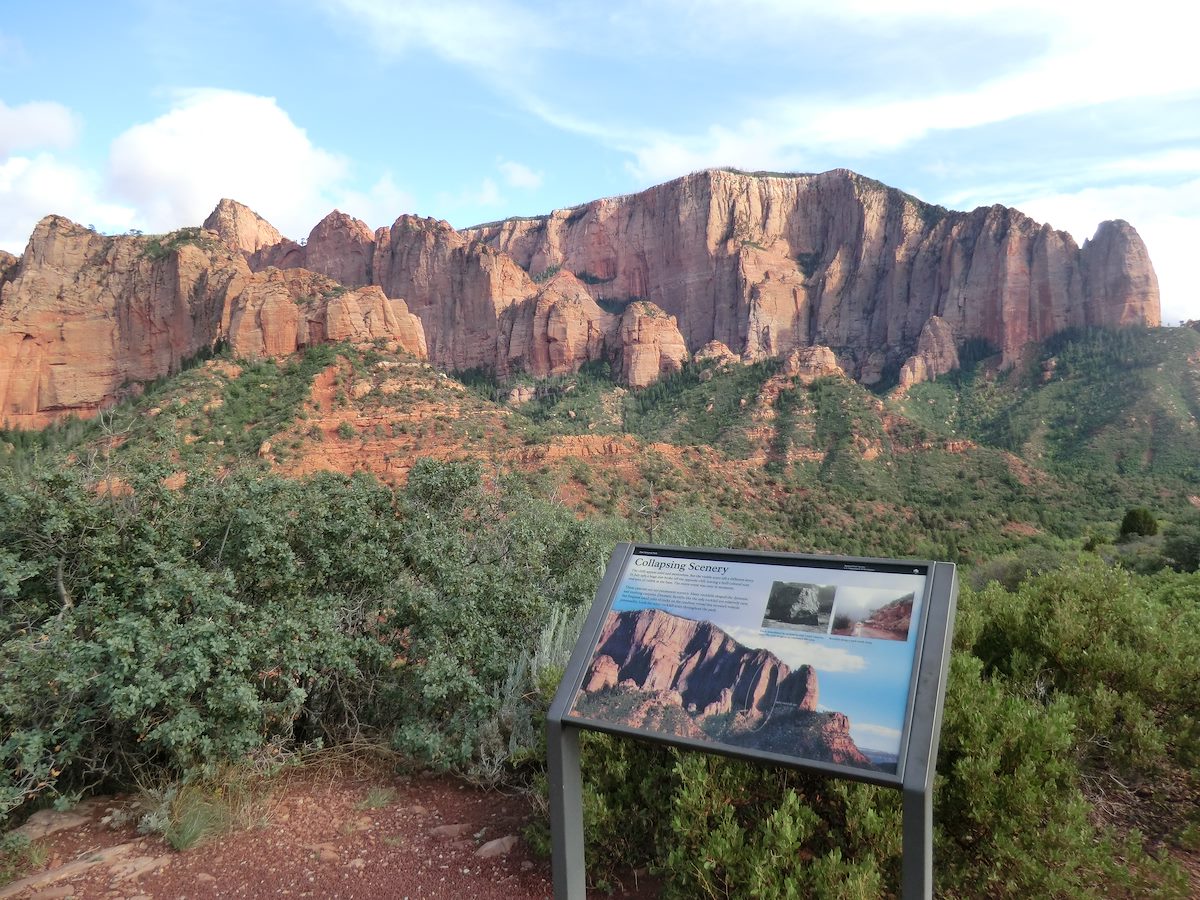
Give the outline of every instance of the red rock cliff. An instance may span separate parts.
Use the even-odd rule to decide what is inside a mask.
[[[151,238],[106,238],[55,216],[42,220],[20,260],[0,254],[0,420],[33,428],[68,412],[86,413],[114,399],[123,385],[166,375],[199,349],[226,335],[249,353],[277,353],[334,335],[394,338],[444,369],[488,368],[503,375],[519,369],[541,376],[575,371],[587,361],[606,359],[625,382],[641,387],[674,370],[704,346],[723,346],[745,360],[788,355],[798,348],[828,346],[843,370],[869,384],[907,360],[907,383],[938,375],[955,365],[955,342],[984,337],[1012,361],[1026,345],[1070,326],[1160,324],[1157,281],[1143,242],[1127,222],[1104,222],[1081,250],[1069,236],[1000,205],[967,213],[945,211],[844,169],[816,175],[761,176],[725,171],[699,172],[646,191],[549,214],[457,231],[444,222],[407,216],[373,233],[360,221],[335,211],[315,226],[304,245],[281,237],[263,218],[235,201],[223,200],[194,238],[163,248]],[[315,292],[271,274],[276,269],[310,273],[338,282]]]
[[[745,711],[764,714],[780,703],[804,710],[815,710],[818,702],[817,675],[810,665],[792,671],[771,652],[743,647],[712,623],[685,619],[655,609],[610,613],[597,645],[596,658],[583,686],[589,691],[631,680],[640,691],[678,691],[685,705],[703,714]]]
[[[245,246],[235,250],[219,240],[218,233],[197,229],[156,238],[102,236],[56,215],[39,222],[22,257],[0,273],[0,421],[14,427],[37,428],[67,414],[88,415],[119,397],[128,386],[178,371],[188,358],[226,338],[238,356],[249,357],[284,355],[317,341],[390,339],[416,355],[425,355],[424,337],[420,320],[410,314],[402,301],[389,299],[375,286],[349,292],[332,280],[309,272],[251,271],[243,254],[263,250],[237,218],[241,213],[229,206],[221,227],[237,227]]]
[[[177,370],[184,361],[212,343],[228,324],[231,299],[242,291],[252,275],[242,257],[211,240],[181,243],[169,252],[159,253],[147,238],[104,237],[58,216],[48,216],[38,223],[10,281],[0,287],[0,419],[15,427],[39,427],[68,412],[88,414],[116,398],[126,383],[149,380]]]
[[[1018,211],[996,206],[967,213],[950,212],[843,169],[816,175],[761,176],[725,171],[704,171],[625,197],[603,200],[533,219],[514,219],[461,232],[506,252],[531,273],[558,266],[587,277],[589,292],[600,298],[648,298],[676,319],[690,351],[716,339],[747,358],[784,354],[796,347],[822,343],[834,348],[854,375],[874,381],[881,366],[869,358],[881,350],[895,364],[912,355],[928,318],[939,315],[960,339],[979,337],[993,342],[1011,361],[1024,345],[1072,325],[1159,323],[1157,285],[1143,242],[1126,223],[1105,223],[1081,252],[1069,235],[1033,221]]]

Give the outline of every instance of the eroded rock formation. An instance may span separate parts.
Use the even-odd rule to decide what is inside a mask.
[[[220,241],[230,248],[248,255],[253,255],[279,244],[284,239],[277,229],[251,209],[236,201],[226,198],[221,200],[202,225],[204,229],[215,233]]]
[[[786,377],[792,378],[803,384],[807,384],[819,378],[834,376],[844,376],[845,372],[841,368],[833,351],[829,347],[819,346],[796,348],[785,359],[782,372]]]
[[[686,619],[657,610],[642,610],[610,614],[597,645],[596,660],[584,683],[600,686],[628,681],[642,691],[678,691],[685,706],[706,714],[745,710],[752,715],[767,713],[777,704],[791,705],[804,710],[815,711],[818,700],[817,675],[810,665],[793,670],[768,651],[746,648],[711,623]]]
[[[941,316],[960,339],[986,338],[1011,362],[1025,345],[1073,325],[1159,324],[1157,284],[1142,241],[1125,222],[1104,223],[1081,251],[1068,234],[1039,224],[1015,210],[994,206],[967,213],[946,211],[844,169],[816,175],[759,176],[727,171],[703,171],[641,192],[535,218],[510,220],[462,232],[504,251],[530,272],[557,267],[588,274],[588,289],[598,297],[646,297],[675,318],[690,350],[716,339],[746,358],[784,354],[795,348],[819,343],[835,348],[853,376],[872,382],[889,362],[898,364],[913,354],[922,329],[931,316]]]
[[[644,301],[637,301],[629,305],[622,314],[620,324],[620,378],[633,387],[645,387],[659,380],[660,376],[679,371],[690,356],[678,328],[676,318],[666,314],[654,304]]]
[[[102,236],[59,216],[49,216],[39,222],[11,278],[0,291],[0,418],[12,427],[36,428],[70,412],[86,415],[117,398],[127,383],[150,380],[178,369],[184,361],[212,343],[227,328],[232,299],[243,291],[252,275],[242,256],[209,239],[184,242],[167,252],[143,238]]]
[[[876,768],[852,740],[849,718],[839,712],[818,711],[817,673],[807,664],[792,670],[769,651],[745,647],[710,622],[689,620],[653,608],[609,614],[575,708],[576,714],[675,736],[715,741],[786,755],[867,768]]]
[[[580,207],[458,231],[445,222],[405,215],[378,231],[336,210],[316,225],[303,245],[288,239],[246,206],[223,199],[193,239],[166,245],[149,238],[106,238],[54,216],[40,222],[22,259],[0,256],[0,417],[29,427],[109,402],[123,384],[156,378],[228,330],[238,312],[234,338],[269,353],[336,333],[354,336],[404,332],[403,344],[418,349],[416,315],[431,362],[449,371],[482,367],[503,375],[519,370],[542,376],[572,372],[589,361],[606,360],[629,385],[644,386],[683,365],[693,351],[747,361],[782,355],[802,380],[843,371],[869,384],[899,367],[906,386],[956,366],[956,342],[982,338],[1012,363],[1025,345],[1071,326],[1159,325],[1157,282],[1143,242],[1127,222],[1104,222],[1081,250],[1069,236],[1001,206],[952,213],[845,170],[794,176],[754,175],[720,170],[696,173],[633,195],[596,201]],[[272,269],[316,273],[353,292],[314,312]],[[234,301],[249,287],[242,308]]]
[[[87,415],[118,398],[129,385],[178,371],[186,360],[226,339],[236,354],[245,357],[281,356],[318,341],[387,339],[418,355],[425,354],[421,321],[410,314],[402,301],[388,299],[376,286],[349,292],[330,279],[307,272],[251,271],[244,254],[254,245],[254,222],[233,206],[223,204],[215,214],[228,235],[241,235],[245,248],[235,251],[214,232],[197,229],[159,238],[102,236],[60,217],[48,216],[38,224],[21,259],[6,272],[0,291],[0,418],[11,427],[38,428],[67,413]]]
[[[422,358],[427,354],[421,321],[409,312],[403,300],[387,298],[376,285],[349,291],[329,279],[304,270],[284,271],[272,268],[252,275],[246,287],[234,301],[231,309],[228,337],[232,351],[238,358],[251,358],[284,356],[310,345],[332,341],[364,342],[379,339],[394,341],[405,351]]]
[[[933,380],[959,367],[959,358],[954,334],[949,324],[939,316],[931,316],[923,327],[918,341],[916,353],[907,359],[901,368],[899,376],[899,385],[902,390],[906,390],[914,384]]]

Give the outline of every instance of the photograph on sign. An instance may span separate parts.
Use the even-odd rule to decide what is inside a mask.
[[[908,706],[927,572],[925,565],[842,563],[789,558],[636,548],[624,568],[568,717],[615,725],[664,737],[700,741],[744,752],[760,752],[896,775]]]

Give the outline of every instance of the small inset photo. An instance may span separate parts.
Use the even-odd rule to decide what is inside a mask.
[[[833,617],[832,635],[901,641],[907,640],[913,611],[914,594],[891,590],[859,587],[842,587],[839,591]]]
[[[799,632],[828,633],[837,586],[807,583],[774,581],[769,595],[762,628],[786,629]]]

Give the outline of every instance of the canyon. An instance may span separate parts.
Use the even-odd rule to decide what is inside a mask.
[[[405,215],[374,231],[358,220],[334,210],[297,243],[241,203],[223,199],[202,225],[163,236],[103,236],[56,215],[41,220],[21,257],[0,254],[0,422],[33,429],[70,414],[86,416],[223,344],[238,358],[281,356],[322,341],[386,342],[447,371],[485,370],[502,379],[524,372],[540,378],[571,373],[589,363],[606,363],[614,378],[636,389],[678,371],[697,354],[751,361],[805,353],[867,385],[896,384],[902,390],[957,368],[959,347],[974,340],[1011,365],[1028,345],[1070,327],[1159,325],[1158,285],[1145,245],[1128,222],[1104,222],[1081,248],[1070,236],[1001,205],[954,213],[849,171],[841,169],[810,176],[704,170],[646,190],[549,213],[457,230],[444,221]]]

